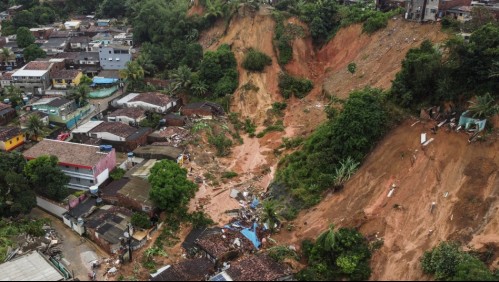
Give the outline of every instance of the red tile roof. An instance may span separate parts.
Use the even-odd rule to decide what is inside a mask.
[[[47,70],[50,68],[51,62],[43,61],[31,61],[33,62],[29,62],[24,68],[24,70]]]
[[[137,108],[122,108],[124,109],[119,109],[113,112],[108,115],[110,117],[124,116],[129,117],[135,119],[145,116],[145,111],[141,109]]]
[[[89,131],[92,132],[107,132],[121,137],[126,138],[130,136],[139,130],[133,127],[122,123],[112,122],[103,122],[91,130]]]
[[[235,281],[276,281],[277,279],[285,277],[291,274],[290,268],[276,262],[267,255],[263,254],[258,255],[251,255],[243,257],[236,261],[231,263],[231,267],[225,272]]]
[[[60,70],[51,74],[51,78],[54,79],[75,79],[78,75],[81,72],[77,70]]]
[[[11,108],[11,106],[7,104],[1,103],[0,104],[0,111],[8,108]]]

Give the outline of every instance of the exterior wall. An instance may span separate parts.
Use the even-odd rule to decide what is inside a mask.
[[[95,138],[96,138],[108,141],[125,141],[125,138],[119,136],[106,132],[90,132],[90,137]]]
[[[451,8],[458,6],[471,6],[471,0],[440,0],[439,10],[441,10],[444,12]]]
[[[25,138],[24,134],[20,134],[4,142],[2,141],[0,141],[0,149],[4,151],[10,151],[20,146],[25,143]]]
[[[50,84],[49,73],[45,73],[42,77],[38,78],[32,77],[34,78],[25,77],[27,78],[13,77],[12,82],[12,84],[16,86],[21,88],[24,92],[30,92],[37,95],[43,95],[45,90],[50,86]],[[35,91],[38,87],[41,90]]]
[[[94,168],[94,177],[96,178],[100,175],[107,169],[109,172],[113,170],[116,166],[116,153],[115,149],[113,149],[106,155],[103,156],[105,157],[101,159],[99,163],[98,162]]]
[[[182,115],[189,116],[197,115],[202,116],[212,116],[212,110],[210,109],[196,108],[198,109],[190,109],[182,108],[181,111]]]
[[[5,125],[7,124],[15,118],[17,114],[15,110],[13,109],[6,109],[4,114],[0,115],[0,125]]]
[[[110,122],[120,122],[128,125],[129,124],[131,123],[136,124],[145,119],[145,117],[142,117],[138,119],[134,119],[126,116],[118,116],[116,117],[109,117],[106,119]]]
[[[147,111],[153,111],[159,113],[167,113],[172,110],[177,106],[177,102],[175,101],[169,102],[167,105],[163,106],[159,106],[150,104],[140,101],[136,101],[132,102],[128,102],[126,103],[126,107],[131,108],[140,108]]]
[[[97,183],[96,179],[93,174],[93,170],[91,169],[65,165],[59,163],[59,166],[63,172],[65,174],[71,178],[67,186],[74,189],[83,190],[88,190],[89,187],[94,185]]]
[[[121,50],[116,50],[111,47],[99,47],[99,56],[100,62],[102,69],[107,70],[118,70],[125,69],[127,62],[131,61],[132,57],[129,51]],[[117,53],[119,52],[127,52],[125,53]]]
[[[71,129],[75,127],[79,121],[89,115],[94,108],[94,107],[90,104],[86,106],[70,113],[61,116],[57,115],[50,115],[49,118],[50,122],[52,122],[66,125],[67,128]]]
[[[64,79],[60,80],[56,79],[52,79],[52,83],[54,88],[61,88],[65,89],[68,88],[68,84],[72,87],[78,86],[80,83],[81,79],[83,75],[82,72],[79,72],[77,76],[73,79],[67,79],[69,80]]]
[[[439,10],[438,8],[440,0],[427,0],[424,19],[426,21],[434,21],[437,19]]]
[[[150,206],[145,205],[135,200],[120,193],[117,193],[116,197],[118,201],[118,205],[136,211],[150,212],[153,208]]]
[[[36,198],[37,206],[60,218],[63,218],[63,214],[67,212],[68,210],[62,207],[55,204],[50,201],[40,197],[41,196],[36,196]]]

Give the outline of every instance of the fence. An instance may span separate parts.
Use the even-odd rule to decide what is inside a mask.
[[[67,212],[69,210],[49,201],[38,196],[36,197],[37,205],[37,206],[48,212],[61,219],[63,218],[63,214]]]

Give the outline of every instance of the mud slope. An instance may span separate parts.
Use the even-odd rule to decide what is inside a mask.
[[[305,238],[314,238],[330,224],[340,226],[359,227],[361,232],[367,236],[376,236],[384,238],[384,246],[375,253],[372,262],[373,274],[371,280],[417,280],[426,279],[421,270],[419,260],[424,251],[444,240],[456,240],[480,250],[487,242],[499,247],[498,197],[499,193],[499,143],[491,136],[488,141],[469,144],[465,133],[446,132],[442,130],[435,135],[429,133],[430,124],[425,125],[420,123],[413,126],[414,120],[409,120],[389,134],[368,158],[356,174],[339,193],[327,196],[319,205],[310,210],[302,212],[294,223],[296,229],[292,232],[284,231],[276,237],[279,244],[298,243]],[[424,131],[436,140],[423,150],[420,144],[420,135]],[[389,187],[394,183],[397,187],[392,197],[388,198]],[[431,202],[437,203],[435,209],[430,213]]]

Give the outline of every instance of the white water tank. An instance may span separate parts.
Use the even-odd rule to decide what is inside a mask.
[[[91,186],[89,189],[91,194],[97,194],[98,190],[98,186]]]

